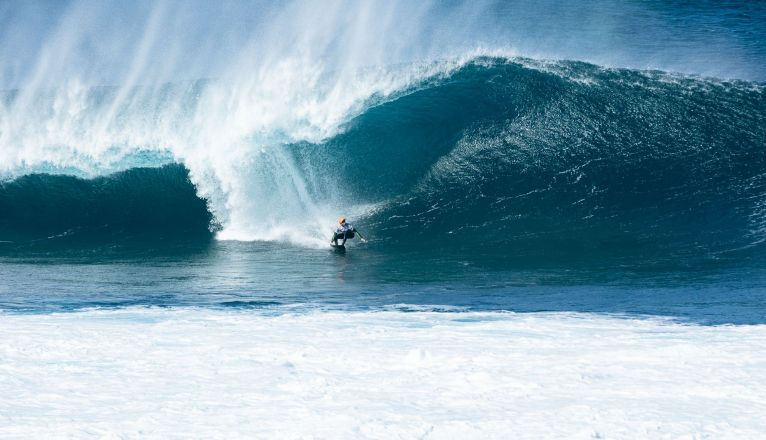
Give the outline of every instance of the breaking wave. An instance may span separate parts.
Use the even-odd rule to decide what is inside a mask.
[[[268,122],[249,123],[244,116],[267,114],[255,104],[246,111],[214,112],[215,124],[201,118],[200,107],[221,106],[216,100],[236,93],[215,80],[136,90],[129,101],[107,88],[81,90],[68,102],[40,99],[24,106],[40,109],[36,121],[20,122],[13,138],[21,142],[14,159],[4,162],[6,179],[0,188],[0,241],[22,242],[64,234],[117,241],[134,235],[196,237],[243,240],[286,240],[301,246],[320,246],[339,212],[348,215],[381,249],[462,252],[503,260],[605,258],[624,257],[690,261],[762,257],[766,235],[766,99],[762,83],[725,81],[651,71],[608,69],[580,62],[545,62],[515,58],[480,57],[410,69],[403,77],[391,72],[364,78],[365,87],[340,103],[325,92],[307,106],[307,101],[285,103]],[[4,112],[18,107],[18,91],[4,95]],[[109,108],[111,124],[99,125]],[[50,129],[46,136],[33,128]],[[333,111],[321,113],[323,104]]]

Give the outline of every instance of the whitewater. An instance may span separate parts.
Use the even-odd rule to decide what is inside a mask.
[[[550,1],[399,2],[91,2],[0,2],[0,438],[760,438],[766,433],[766,139],[766,9],[757,2],[697,3],[596,1],[584,6]],[[343,214],[370,242],[350,242],[346,254],[331,252],[327,243],[338,216]]]
[[[130,308],[117,311],[88,311],[40,316],[3,316],[0,343],[5,379],[1,383],[2,437],[243,438],[279,436],[285,438],[561,438],[671,438],[684,437],[757,438],[766,428],[761,414],[766,410],[766,333],[763,326],[700,327],[659,320],[577,314],[552,314],[393,312],[356,313],[316,312],[225,313],[190,309],[163,310]]]

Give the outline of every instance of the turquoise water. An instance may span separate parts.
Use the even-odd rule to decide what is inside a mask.
[[[2,183],[0,194],[3,278],[0,306],[9,311],[42,312],[96,307],[153,306],[348,308],[460,308],[465,310],[576,311],[670,316],[702,323],[760,323],[764,321],[764,273],[766,138],[766,96],[760,83],[715,80],[563,62],[548,72],[524,60],[477,58],[448,75],[430,79],[348,121],[341,133],[317,143],[301,142],[280,145],[280,155],[288,157],[294,173],[305,177],[305,195],[321,204],[336,182],[350,182],[341,199],[376,207],[351,219],[371,242],[351,244],[344,255],[324,248],[328,236],[306,245],[285,240],[257,241],[220,240],[223,226],[196,191],[187,168],[178,164],[138,168],[94,178],[34,173]],[[295,193],[280,194],[279,180],[257,178],[258,193],[276,193],[276,202]]]
[[[701,322],[763,323],[766,247],[766,93],[764,78],[763,8],[754,4],[611,3],[577,12],[564,5],[556,18],[529,3],[477,5],[478,27],[464,23],[454,32],[475,46],[471,52],[450,39],[443,43],[454,50],[423,61],[413,45],[413,60],[387,59],[372,69],[365,58],[319,62],[311,57],[273,78],[270,64],[211,78],[92,86],[85,67],[58,86],[24,85],[23,69],[10,69],[9,88],[2,92],[4,179],[0,185],[0,309],[33,312],[131,305],[225,307],[458,307],[471,310],[578,311],[670,316]],[[345,214],[370,240],[369,244],[352,243],[345,255],[324,248],[338,214]],[[449,23],[462,5],[429,8],[429,25]],[[537,58],[496,53],[530,45],[537,40]],[[22,12],[4,18],[16,28],[31,24]],[[89,26],[69,29],[74,39],[92,35]],[[520,25],[522,18],[544,17],[539,28]],[[97,21],[102,9],[95,8],[82,20]],[[142,22],[141,14],[126,13],[124,20]],[[279,55],[288,63],[300,58],[290,52]],[[691,60],[684,69],[667,60]],[[322,53],[341,50],[329,42]],[[569,59],[604,61],[607,66]],[[665,66],[669,72],[640,67]],[[575,49],[562,40],[581,42]],[[67,54],[76,60],[80,47]],[[487,29],[498,29],[490,41]]]
[[[252,310],[265,313],[301,312],[315,310],[480,311],[540,312],[544,311],[587,312],[635,316],[662,316],[700,324],[754,324],[766,321],[764,309],[766,273],[761,267],[712,267],[680,270],[584,264],[497,268],[497,262],[484,262],[458,255],[435,255],[431,253],[394,253],[375,243],[350,248],[345,254],[264,243],[214,242],[203,245],[175,245],[160,252],[146,249],[119,250],[109,249],[69,251],[65,257],[60,251],[2,258],[3,271],[0,275],[0,308],[8,312],[39,313],[70,311],[92,308],[118,308],[134,306],[193,307]]]

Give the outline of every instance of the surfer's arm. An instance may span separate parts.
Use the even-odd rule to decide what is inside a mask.
[[[355,233],[359,235],[359,236],[362,241],[363,242],[367,242],[367,240],[359,231],[355,229]]]

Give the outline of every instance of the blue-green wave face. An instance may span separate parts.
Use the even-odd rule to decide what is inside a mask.
[[[197,197],[194,186],[188,179],[188,171],[180,165],[168,165],[160,168],[136,168],[102,177],[87,179],[64,175],[34,174],[21,177],[0,186],[0,201],[4,214],[0,223],[0,231],[7,248],[18,250],[70,246],[74,244],[90,246],[139,240],[146,246],[146,240],[162,240],[156,245],[161,246],[167,241],[204,241],[210,238],[215,227],[212,215],[208,212],[206,202]]]
[[[7,251],[64,234],[67,241],[126,242],[142,237],[161,247],[170,240],[207,239],[222,229],[219,239],[238,238],[225,235],[226,229],[251,214],[256,219],[269,218],[274,208],[296,206],[304,208],[278,211],[277,224],[288,225],[319,242],[327,237],[306,226],[302,215],[322,220],[339,212],[355,212],[354,223],[371,238],[373,246],[392,255],[414,253],[449,255],[503,267],[525,265],[596,263],[682,266],[713,263],[762,264],[766,234],[766,97],[762,84],[740,81],[723,81],[656,72],[603,68],[580,62],[542,63],[526,59],[476,58],[457,68],[432,76],[385,97],[372,99],[326,139],[300,141],[278,140],[272,149],[250,158],[248,172],[236,174],[253,197],[240,212],[234,198],[227,199],[229,214],[220,216],[209,199],[221,196],[194,188],[207,176],[179,165],[136,169],[93,179],[33,174],[0,185],[0,234]],[[315,246],[313,241],[292,240],[295,245]],[[331,218],[323,227],[332,228]]]
[[[387,242],[409,247],[453,248],[497,258],[582,259],[627,256],[673,261],[738,258],[756,248],[762,251],[766,230],[766,153],[766,98],[763,87],[749,83],[723,82],[628,70],[606,70],[582,63],[561,63],[549,72],[502,60],[476,60],[442,82],[373,109],[353,121],[348,132],[328,142],[328,148],[347,160],[338,161],[351,191],[363,199],[395,198],[370,220]]]

